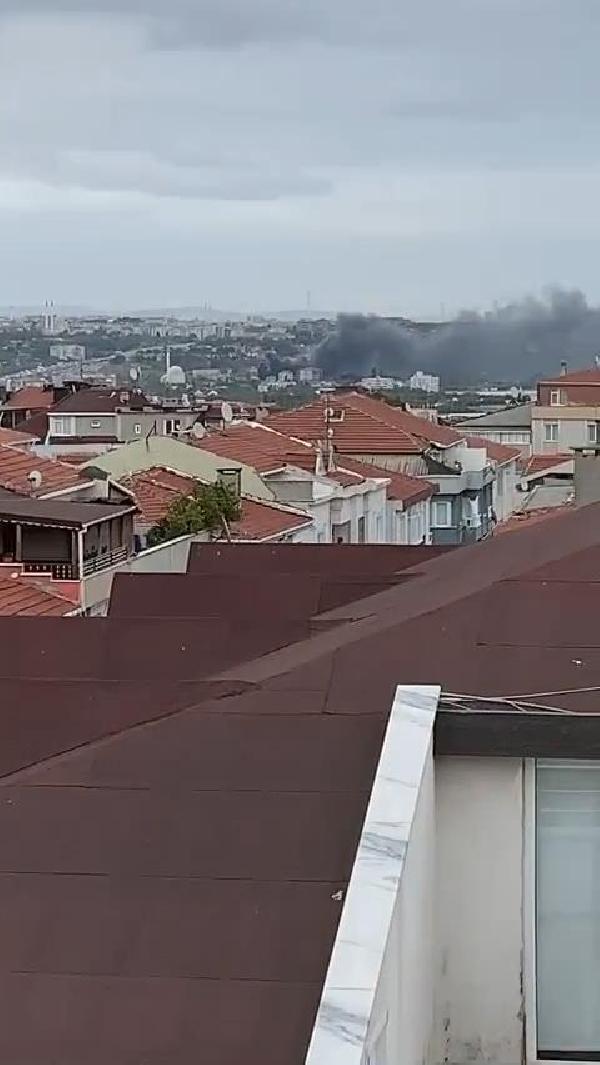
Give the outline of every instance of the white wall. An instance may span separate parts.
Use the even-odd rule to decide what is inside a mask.
[[[499,522],[507,520],[514,512],[517,506],[518,499],[517,486],[519,478],[515,459],[512,462],[497,466],[495,480],[493,484],[493,507]]]
[[[195,538],[188,536],[156,546],[131,557],[122,565],[108,569],[85,579],[82,583],[82,609],[92,611],[96,615],[105,615],[108,608],[113,580],[117,572],[186,573],[191,541]]]
[[[515,759],[452,758],[436,758],[435,767],[437,842],[436,854],[435,1009],[434,1041],[431,1062],[436,1065],[463,1065],[467,1062],[520,1065],[522,1058],[522,857],[523,835],[523,763]]]
[[[435,829],[434,775],[432,754],[430,748],[420,788],[404,866],[369,1027],[367,1045],[376,1065],[381,1061],[388,1065],[429,1065],[433,1020],[434,980]]]
[[[421,545],[425,536],[425,543],[431,543],[431,498],[410,505],[403,511],[399,503],[391,501],[388,504],[387,542],[404,545]]]

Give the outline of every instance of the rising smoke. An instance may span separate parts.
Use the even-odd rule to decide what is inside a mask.
[[[581,291],[557,289],[547,290],[542,299],[530,297],[486,313],[464,312],[448,323],[418,324],[402,320],[341,314],[335,330],[317,349],[314,359],[327,379],[341,380],[377,374],[405,378],[418,369],[438,374],[446,386],[482,382],[528,385],[544,375],[558,373],[561,361],[567,360],[571,368],[589,367],[600,350],[600,308],[590,307]]]

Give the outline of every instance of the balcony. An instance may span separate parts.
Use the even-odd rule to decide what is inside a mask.
[[[70,562],[44,562],[26,562],[22,563],[23,572],[27,574],[33,574],[50,575],[52,580],[63,581],[74,581],[79,580],[79,574],[77,565]]]
[[[84,578],[91,576],[109,569],[126,561],[129,556],[128,548],[124,546],[109,552],[84,558],[83,563],[82,572]]]

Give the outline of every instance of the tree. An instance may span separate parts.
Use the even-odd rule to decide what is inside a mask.
[[[148,548],[180,537],[204,531],[214,534],[218,532],[230,540],[230,524],[241,517],[241,502],[230,488],[220,483],[209,485],[197,485],[191,495],[181,497],[173,502],[164,518],[148,532],[147,541]]]

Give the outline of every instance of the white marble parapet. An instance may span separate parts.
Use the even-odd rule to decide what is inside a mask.
[[[415,813],[418,795],[427,759],[440,692],[437,686],[398,686],[388,725],[324,986],[305,1065],[364,1065],[366,1037]]]

